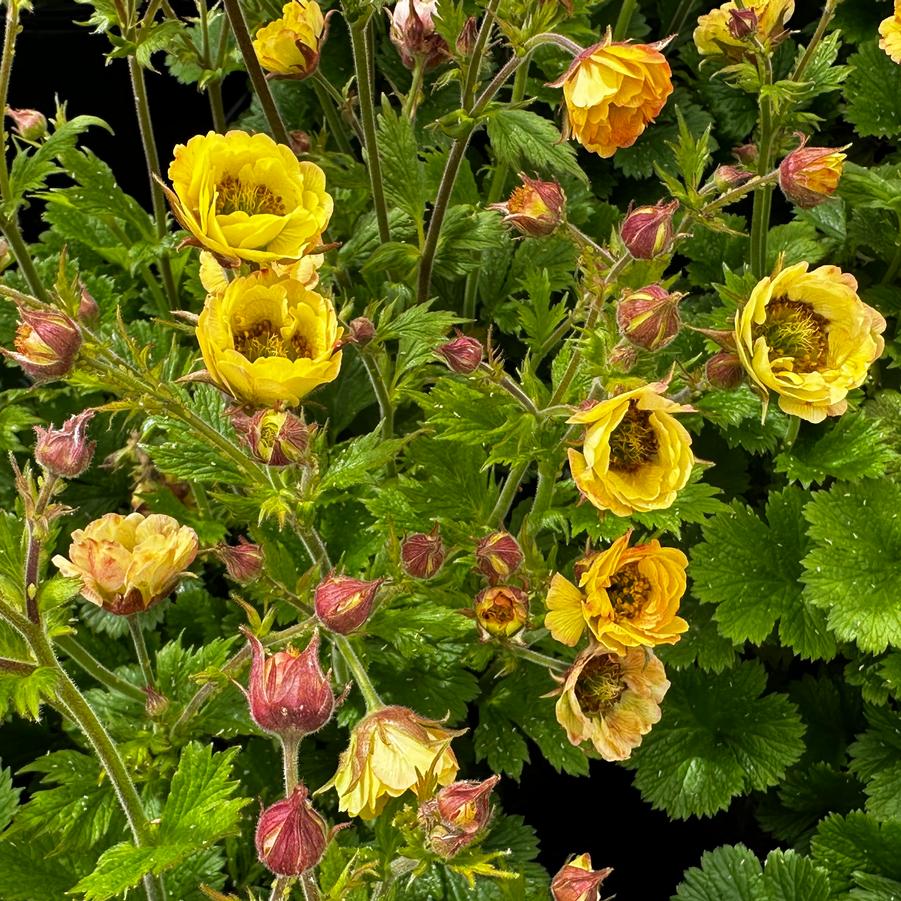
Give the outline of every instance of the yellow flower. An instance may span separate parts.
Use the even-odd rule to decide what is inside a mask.
[[[809,272],[807,262],[801,262],[761,280],[753,290],[747,304],[736,314],[735,333],[738,354],[744,368],[761,392],[775,391],[779,396],[779,406],[787,413],[815,423],[829,416],[841,415],[847,408],[846,394],[864,382],[870,365],[883,352],[885,321],[879,313],[859,299],[855,278],[834,266],[821,266]]]
[[[319,6],[314,0],[291,0],[283,6],[282,17],[268,24],[257,32],[253,45],[258,61],[263,69],[281,76],[299,78],[305,78],[314,72],[318,64],[325,21]]]
[[[896,63],[901,64],[901,0],[895,0],[893,16],[888,17],[881,22],[878,29],[880,36],[879,47]]]
[[[699,17],[693,37],[698,51],[704,56],[723,56],[733,59],[739,59],[748,48],[748,43],[732,33],[729,27],[733,12],[738,8],[734,0],[729,1]],[[757,24],[754,32],[765,42],[775,45],[787,35],[785,24],[794,12],[794,0],[747,0],[742,5],[745,10],[755,13]]]
[[[313,389],[336,378],[341,364],[341,352],[337,348],[342,331],[338,326],[334,308],[330,300],[306,287],[295,278],[262,270],[231,282],[222,294],[210,294],[198,321],[196,332],[204,362],[213,381],[241,402],[260,406],[295,405]]]
[[[662,664],[651,651],[639,648],[631,649],[624,655],[613,654],[596,647],[590,647],[581,653],[563,677],[555,710],[556,718],[565,731],[570,742],[577,746],[589,740],[600,756],[609,761],[629,759],[632,751],[641,744],[642,738],[660,718],[660,704],[670,685]]]
[[[286,264],[273,263],[266,267],[281,276],[294,278],[310,290],[314,289],[319,281],[319,270],[324,261],[324,254],[306,255],[296,261]],[[199,255],[199,277],[201,284],[208,294],[218,294],[224,292],[230,282],[224,268],[213,254],[208,251],[201,251]]]
[[[587,149],[605,158],[612,157],[617,149],[631,146],[660,112],[673,90],[670,67],[660,50],[665,44],[635,44],[612,42],[608,39],[585,50],[575,59],[571,67],[554,86],[562,85],[570,129],[575,138]]]
[[[110,512],[73,533],[68,558],[58,555],[52,560],[64,576],[82,579],[82,594],[88,600],[114,614],[127,615],[145,610],[169,595],[195,558],[198,550],[198,539],[194,530],[165,515],[132,513],[126,516]]]
[[[558,573],[554,573],[547,599],[548,612],[544,623],[555,639],[569,646],[575,646],[587,627],[601,646],[615,653],[624,654],[631,647],[676,643],[689,626],[677,613],[686,585],[687,557],[677,549],[662,547],[657,540],[629,548],[630,531],[612,544],[609,549],[582,562],[581,590]]]
[[[454,781],[459,766],[450,745],[451,740],[463,732],[445,729],[439,722],[422,717],[410,709],[398,706],[389,706],[368,714],[354,728],[347,750],[342,753],[335,776],[322,790],[334,787],[339,794],[339,810],[368,819],[378,816],[390,798],[398,797],[415,786],[424,777],[431,773],[440,785],[448,785]]]
[[[172,189],[165,189],[175,217],[199,244],[223,259],[241,259],[259,264],[297,260],[318,244],[332,214],[333,200],[325,190],[325,174],[315,163],[299,161],[289,148],[277,144],[267,135],[231,131],[223,135],[213,132],[191,138],[186,145],[177,145],[169,171]]]
[[[569,460],[574,480],[581,493],[597,508],[610,511],[619,516],[671,507],[679,490],[687,483],[694,461],[689,433],[671,414],[691,411],[691,407],[674,403],[661,396],[666,384],[654,383],[617,395],[571,417],[567,422],[587,425],[581,452],[569,449]]]

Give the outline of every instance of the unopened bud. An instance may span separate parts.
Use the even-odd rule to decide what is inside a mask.
[[[249,709],[255,724],[269,733],[297,738],[314,733],[323,727],[330,719],[334,710],[335,698],[328,679],[321,669],[318,656],[319,636],[316,632],[304,652],[292,647],[268,656],[260,640],[248,630],[242,630],[250,643],[252,658],[247,694]]]
[[[432,850],[445,859],[451,858],[483,833],[491,818],[490,794],[501,777],[495,775],[483,781],[467,780],[453,783],[439,790],[435,797],[425,802],[420,808],[420,819],[426,830]]]
[[[515,189],[504,203],[491,204],[488,208],[504,213],[504,222],[516,228],[520,233],[532,237],[539,237],[551,235],[563,220],[566,198],[561,186],[555,182],[546,182],[537,180],[520,173],[521,185]]]
[[[100,312],[97,302],[87,289],[82,284],[81,289],[79,306],[77,316],[80,321],[88,325],[92,325],[98,320]]]
[[[638,352],[635,346],[624,340],[618,343],[612,350],[608,358],[608,363],[610,367],[622,373],[628,373],[634,366],[638,359]]]
[[[565,865],[555,876],[551,884],[551,894],[554,901],[598,901],[600,885],[612,871],[612,867],[597,871],[592,870],[590,854],[585,853],[575,858]]]
[[[288,411],[259,410],[251,418],[239,412],[231,417],[236,430],[243,439],[255,458],[271,466],[283,466],[307,461],[310,441],[316,426],[306,424],[303,419]]]
[[[375,326],[373,322],[365,316],[354,318],[349,324],[348,331],[348,339],[350,342],[360,346],[365,346],[370,343],[375,336],[376,332]]]
[[[443,565],[446,554],[445,548],[437,524],[430,533],[415,533],[407,536],[401,546],[401,556],[404,569],[408,575],[420,579],[428,579],[435,575]]]
[[[239,536],[237,545],[231,546],[223,543],[216,548],[216,555],[223,563],[230,578],[242,585],[251,583],[259,577],[263,569],[264,557],[262,549],[259,545],[249,542],[244,536]]]
[[[625,247],[634,258],[647,260],[669,250],[673,240],[673,216],[679,205],[677,200],[668,203],[662,202],[652,206],[636,207],[628,212],[621,226],[620,235]]]
[[[289,145],[292,151],[299,156],[305,154],[310,150],[312,143],[309,133],[301,130],[293,130],[288,133]]]
[[[659,285],[650,285],[629,294],[618,303],[616,314],[617,324],[622,336],[637,346],[649,351],[655,351],[665,347],[673,341],[682,326],[677,306],[682,295],[671,294]]]
[[[28,141],[38,141],[47,134],[47,118],[38,111],[30,109],[22,109],[18,110],[7,107],[5,111],[7,117],[13,120],[16,133]]]
[[[737,166],[727,165],[721,165],[713,173],[713,182],[718,191],[723,192],[739,187],[745,184],[753,178],[755,174],[748,170]]]
[[[779,185],[786,197],[801,209],[809,209],[825,201],[835,193],[843,170],[843,162],[847,156],[841,151],[848,148],[830,148],[808,147],[803,143],[783,159],[779,167]]]
[[[737,146],[732,150],[733,155],[740,164],[747,166],[753,165],[757,162],[759,155],[759,151],[757,145],[750,143]]]
[[[66,375],[71,369],[82,342],[80,331],[74,321],[63,313],[49,308],[31,309],[20,307],[18,325],[14,342],[14,351],[0,349],[3,354],[20,365],[24,372],[37,383],[44,383]]]
[[[705,374],[710,384],[714,387],[729,390],[737,388],[744,381],[744,370],[737,354],[730,351],[721,351],[710,358],[705,365]]]
[[[0,274],[5,270],[16,260],[10,250],[8,242],[4,239],[0,238]]]
[[[419,59],[426,70],[433,68],[448,58],[450,50],[445,40],[435,29],[434,19],[437,12],[438,0],[399,0],[390,15],[390,39],[397,49],[404,64],[408,69],[413,69]]]
[[[495,586],[483,590],[477,597],[474,606],[475,617],[483,638],[511,638],[519,633],[527,624],[529,607],[527,595],[520,589],[509,586]]]
[[[146,696],[145,705],[145,713],[149,719],[157,719],[162,717],[168,709],[170,703],[168,698],[159,692],[152,686],[148,685],[143,688]]]
[[[277,802],[261,812],[256,829],[255,842],[259,860],[273,873],[280,876],[299,876],[318,864],[322,857],[328,842],[328,829],[324,820],[315,810],[309,800],[308,788],[301,782],[294,789],[288,798]]]
[[[513,573],[519,568],[523,561],[523,553],[516,539],[509,533],[505,531],[497,531],[481,539],[477,546],[475,555],[478,569],[489,581],[493,585],[506,580]]]
[[[316,614],[321,623],[331,631],[345,635],[351,633],[365,623],[370,616],[378,589],[384,580],[380,579],[368,581],[355,579],[345,575],[331,574],[317,586],[314,596],[314,605]]]
[[[442,356],[450,369],[454,372],[460,374],[469,374],[476,370],[482,361],[484,353],[482,344],[477,339],[465,335],[458,331],[457,337],[437,348],[437,352]]]
[[[464,57],[468,57],[472,52],[474,48],[478,34],[479,26],[478,20],[473,16],[469,16],[465,22],[456,40],[456,49],[459,54]]]
[[[729,10],[729,14],[728,29],[731,36],[737,40],[745,40],[755,35],[758,31],[759,21],[758,15],[755,9],[751,8],[736,9],[734,8]]]
[[[95,414],[94,410],[88,409],[69,417],[58,430],[51,425],[48,429],[38,426],[34,430],[36,435],[35,460],[46,470],[54,475],[69,479],[76,478],[85,472],[91,464],[97,443],[87,439],[87,425]]]

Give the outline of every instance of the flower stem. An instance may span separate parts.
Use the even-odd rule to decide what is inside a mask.
[[[20,270],[35,298],[46,304],[50,304],[50,297],[38,273],[27,245],[23,239],[17,223],[11,219],[5,220],[0,218],[0,230],[8,243],[16,260]],[[8,201],[8,195],[3,198]]]
[[[534,663],[551,669],[560,672],[565,671],[569,665],[565,662],[526,647],[510,644],[509,649],[517,656]]]
[[[347,637],[333,632],[330,636],[333,643],[338,649],[363,696],[367,711],[370,713],[385,706],[375,689],[362,662],[357,655]]]
[[[111,691],[115,691],[143,704],[147,700],[144,692],[136,686],[118,676],[106,667],[92,655],[72,635],[64,635],[55,638],[56,647],[85,672]]]
[[[214,130],[219,133],[225,133],[227,126],[227,122],[223,102],[222,85],[221,80],[216,79],[209,82],[206,88]]]
[[[40,618],[37,599],[41,543],[38,537],[38,524],[43,517],[50,503],[59,480],[57,476],[45,471],[32,514],[26,523],[27,542],[24,571],[24,587],[27,616],[32,623],[38,623]]]
[[[818,45],[822,39],[836,11],[838,0],[827,0],[815,31],[812,37],[796,67],[788,79],[796,82],[800,80],[811,60]]]
[[[298,755],[300,744],[300,737],[294,734],[288,735],[281,735],[285,793],[286,797],[291,795],[299,781],[298,762]]]
[[[320,901],[321,895],[314,876],[311,871],[308,871],[300,876],[299,882],[304,896],[305,901]]]
[[[757,279],[763,278],[766,270],[768,236],[773,188],[771,184],[765,184],[754,195],[750,240],[750,260],[752,272]],[[760,120],[760,133],[758,167],[758,176],[765,176],[773,169],[775,131],[772,114],[772,102],[768,96],[761,95],[759,100]],[[763,85],[772,84],[772,67],[769,58],[764,58]]]
[[[151,663],[143,633],[137,614],[133,614],[126,617],[128,626],[134,645],[137,659],[140,666],[146,687],[153,687],[154,683],[154,678]]]
[[[635,9],[637,0],[623,0],[613,30],[613,37],[614,41],[622,41],[625,37]]]
[[[414,61],[411,86],[406,96],[403,107],[403,116],[408,119],[413,120],[420,101],[424,77],[424,60],[422,56],[417,56]]]
[[[382,430],[382,437],[386,439],[393,437],[394,408],[388,388],[378,363],[364,349],[358,354],[371,382],[380,410]]]
[[[483,361],[479,365],[479,370],[487,374],[492,382],[501,387],[522,406],[525,411],[535,416],[539,416],[539,411],[532,400],[518,384],[506,373],[498,373],[491,365]]]
[[[353,157],[353,151],[332,98],[317,76],[313,76],[310,81],[321,107],[327,123],[329,132],[339,151],[344,154]]]
[[[801,421],[800,417],[794,416],[790,416],[786,432],[783,441],[783,450],[790,450],[797,439],[799,433]]]
[[[513,503],[514,498],[524,478],[529,465],[526,461],[518,464],[510,469],[502,487],[495,505],[488,518],[489,525],[501,526],[506,518]]]
[[[482,60],[487,42],[491,32],[500,0],[490,0],[483,17],[469,61],[462,91],[462,105],[464,109],[469,109],[473,101],[477,82]]]

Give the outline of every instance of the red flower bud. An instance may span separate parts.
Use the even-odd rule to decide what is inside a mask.
[[[847,148],[831,148],[807,147],[805,138],[799,147],[783,159],[779,167],[779,186],[787,198],[802,209],[809,209],[823,202],[835,193],[843,170],[843,162],[847,156],[841,151]]]
[[[721,193],[745,184],[753,178],[754,174],[750,171],[740,167],[729,165],[721,165],[713,172],[713,183]]]
[[[87,289],[82,284],[81,288],[80,301],[77,316],[80,321],[89,325],[93,324],[98,320],[100,312],[99,307],[96,301]]]
[[[380,579],[369,581],[358,580],[345,575],[338,575],[333,573],[317,586],[314,596],[314,605],[316,614],[322,624],[331,631],[345,635],[359,628],[370,616],[378,589],[384,580]]]
[[[478,20],[473,16],[469,16],[465,22],[456,40],[456,49],[459,54],[464,57],[468,57],[473,51],[478,33],[479,27]]]
[[[6,115],[13,120],[17,134],[29,141],[38,141],[47,134],[47,118],[37,110],[25,109],[18,110],[7,107],[5,111]]]
[[[288,133],[289,145],[294,154],[299,156],[309,152],[312,143],[310,136],[307,132],[300,130],[293,130]]]
[[[87,425],[95,414],[94,410],[88,409],[69,417],[60,429],[38,427],[34,429],[36,434],[35,459],[47,471],[57,476],[70,479],[80,476],[90,466],[96,447],[96,442],[87,440]]]
[[[259,860],[274,874],[284,876],[298,876],[315,866],[321,860],[328,842],[328,830],[325,821],[315,810],[309,800],[306,785],[299,783],[289,797],[272,805],[261,812],[256,829],[255,842]]]
[[[490,204],[489,208],[504,213],[504,222],[514,227],[523,234],[532,237],[540,237],[550,235],[563,220],[566,198],[561,186],[555,182],[546,182],[537,180],[520,173],[523,184],[515,189],[505,203]]]
[[[758,32],[759,20],[757,12],[752,8],[744,8],[742,9],[730,9],[729,14],[728,29],[731,36],[737,40],[744,40],[753,36]]]
[[[591,859],[589,854],[585,853],[573,859],[556,874],[551,884],[551,892],[553,901],[599,901],[599,887],[611,872],[612,868],[595,871],[591,870]]]
[[[232,414],[233,424],[255,458],[271,466],[283,466],[307,461],[310,439],[316,428],[315,424],[309,425],[300,417],[287,411],[259,410],[251,418],[240,412]]]
[[[481,539],[476,548],[476,556],[477,566],[481,573],[493,584],[505,580],[520,567],[523,561],[523,553],[516,539],[509,533],[505,531],[497,531]]]
[[[437,352],[444,358],[449,368],[457,374],[469,374],[477,369],[483,358],[483,345],[476,339],[465,335],[458,331],[457,337],[437,348]]]
[[[495,775],[481,782],[474,780],[458,781],[439,790],[436,796],[423,804],[420,809],[420,818],[426,828],[432,849],[445,859],[451,858],[463,848],[472,843],[486,828],[491,816],[490,794],[501,777]]]
[[[152,686],[149,685],[144,687],[144,692],[146,696],[145,705],[145,712],[148,718],[153,719],[160,718],[165,714],[169,707],[169,699],[159,692]]]
[[[746,143],[733,149],[732,153],[739,162],[744,165],[751,165],[757,162],[759,155],[758,147],[752,143]]]
[[[277,735],[299,737],[314,733],[327,723],[334,711],[335,699],[328,679],[321,669],[318,656],[319,638],[315,633],[306,649],[302,652],[292,647],[268,656],[260,640],[246,629],[242,629],[251,646],[252,662],[248,685],[247,698],[252,718],[261,729]]]
[[[669,250],[672,242],[673,234],[672,220],[675,212],[679,205],[677,200],[668,203],[662,202],[652,206],[644,206],[631,209],[627,214],[621,226],[620,235],[625,246],[631,255],[638,259],[650,259]]]
[[[634,345],[626,341],[620,341],[612,350],[608,358],[608,362],[611,367],[623,373],[628,373],[634,366],[638,358],[638,352]]]
[[[721,351],[710,358],[705,365],[706,376],[711,385],[718,388],[729,390],[737,388],[744,381],[744,370],[737,354],[729,351]]]
[[[635,345],[649,351],[655,351],[665,347],[675,338],[681,327],[678,305],[682,295],[669,293],[660,285],[650,285],[628,295],[619,302],[616,313],[617,323],[621,334]]]
[[[65,375],[70,371],[82,342],[81,335],[76,323],[68,316],[51,308],[31,309],[20,307],[18,326],[14,342],[15,351],[0,349],[5,356],[14,361],[37,383],[48,382]]]
[[[390,23],[389,37],[397,49],[405,66],[409,69],[413,69],[417,60],[421,60],[426,70],[433,68],[448,58],[449,49],[445,39],[435,31],[434,18],[437,12],[437,0],[398,0],[394,10],[389,13]]]
[[[224,564],[229,577],[240,584],[248,584],[256,580],[263,570],[264,556],[262,549],[259,545],[249,542],[245,537],[239,536],[237,545],[233,546],[221,543],[216,550],[216,555]]]
[[[439,528],[437,524],[430,533],[417,533],[407,536],[404,540],[401,547],[401,554],[404,570],[412,577],[422,579],[429,579],[437,573],[444,563],[446,552],[444,544],[439,533]]]
[[[354,319],[349,323],[348,334],[348,338],[349,342],[360,346],[364,346],[370,343],[375,336],[376,332],[375,327],[372,321],[366,317],[362,316]]]
[[[521,632],[527,623],[529,607],[527,595],[520,589],[509,586],[495,586],[483,590],[477,597],[474,605],[475,617],[484,640],[489,637],[510,638]]]

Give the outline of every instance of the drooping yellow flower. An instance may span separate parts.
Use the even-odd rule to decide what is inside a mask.
[[[663,397],[664,383],[653,383],[614,396],[572,416],[568,422],[587,426],[581,452],[569,449],[570,470],[581,493],[597,508],[622,516],[669,507],[689,479],[694,460],[691,450],[691,436],[672,414],[691,411],[691,407],[675,403]]]
[[[318,65],[325,21],[319,6],[314,0],[291,0],[283,6],[281,17],[258,30],[253,45],[258,61],[263,69],[282,77],[305,78],[312,74]]]
[[[192,528],[182,525],[168,515],[132,513],[126,516],[110,513],[73,532],[68,559],[58,554],[52,560],[64,576],[82,579],[82,594],[88,600],[113,614],[128,615],[145,610],[170,594],[195,558],[198,550],[198,537]]]
[[[210,133],[193,137],[185,145],[177,145],[168,173],[173,189],[165,189],[175,217],[200,245],[225,259],[237,259],[262,264],[297,260],[318,244],[332,214],[333,200],[325,190],[325,174],[315,163],[298,160],[289,148],[278,144],[265,134],[251,135],[238,130],[224,134]]]
[[[632,751],[641,744],[642,738],[660,718],[660,704],[670,685],[661,662],[651,651],[640,648],[631,649],[624,655],[613,654],[597,647],[590,647],[579,655],[563,677],[555,710],[557,720],[565,730],[569,741],[577,746],[589,740],[603,759],[610,761],[629,759]]]
[[[324,254],[305,255],[298,260],[287,264],[273,263],[266,267],[278,275],[294,278],[310,290],[314,289],[319,281],[319,270],[324,261]],[[201,284],[208,294],[223,293],[230,282],[226,271],[214,255],[208,251],[201,251],[199,255],[199,276]]]
[[[630,531],[615,542],[609,549],[581,562],[580,588],[575,586],[559,573],[554,574],[548,594],[545,624],[555,639],[569,646],[575,646],[587,627],[598,643],[608,650],[621,654],[633,647],[676,643],[689,626],[677,613],[686,585],[687,558],[680,550],[662,547],[656,539],[644,544],[629,548]]]
[[[749,47],[748,42],[737,35],[742,33],[741,29],[730,28],[730,22],[734,21],[733,14],[739,9],[733,0],[729,1],[699,17],[693,37],[698,51],[705,56],[722,56],[731,59],[739,59]],[[763,41],[773,46],[787,36],[785,24],[794,12],[794,0],[747,0],[742,5],[744,10],[756,17],[756,28],[751,30]]]
[[[878,29],[880,36],[879,47],[896,63],[901,64],[901,0],[895,0],[894,7],[894,14],[881,22]]]
[[[809,209],[827,200],[835,193],[843,172],[843,165],[846,155],[843,151],[847,149],[849,145],[839,148],[807,147],[804,143],[786,156],[779,165],[779,186],[788,199],[803,209]]]
[[[424,777],[431,773],[440,785],[448,785],[454,781],[459,766],[450,746],[451,740],[463,732],[447,729],[438,722],[420,716],[410,709],[398,706],[389,706],[369,714],[360,721],[353,730],[348,748],[341,755],[336,775],[322,790],[334,787],[339,794],[339,810],[368,819],[378,815],[390,798],[398,797],[415,786]]]
[[[834,266],[822,266],[810,271],[805,261],[784,269],[775,276],[762,279],[753,290],[747,304],[736,314],[735,333],[738,355],[748,375],[762,392],[775,391],[779,396],[779,406],[785,412],[813,423],[844,413],[847,408],[846,394],[864,382],[870,365],[883,352],[885,320],[878,312],[859,299],[855,278]]]
[[[291,276],[280,276],[270,270],[261,270],[248,276],[231,281],[223,293],[209,295],[199,318],[196,332],[204,362],[213,381],[239,401],[260,406],[295,405],[313,389],[336,378],[340,369],[342,355],[337,345],[342,334],[332,302]]]
[[[673,89],[669,64],[661,51],[666,42],[651,45],[613,42],[608,38],[579,54],[569,69],[553,86],[562,86],[569,124],[573,136],[587,149],[605,158],[612,157],[618,149],[631,146],[661,111]]]

